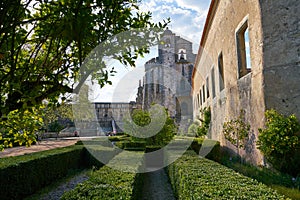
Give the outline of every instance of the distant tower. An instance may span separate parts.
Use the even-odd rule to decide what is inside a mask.
[[[141,80],[139,80],[139,84],[138,91],[136,99],[136,102],[137,108],[142,108],[143,100],[143,88],[141,82]]]
[[[143,109],[149,109],[152,103],[156,103],[165,106],[168,110],[170,116],[179,119],[185,118],[192,119],[192,114],[191,81],[193,66],[196,55],[192,51],[192,43],[174,34],[167,28],[164,32],[158,46],[158,57],[150,59],[145,65],[145,75],[143,85]],[[177,73],[170,73],[171,70]]]

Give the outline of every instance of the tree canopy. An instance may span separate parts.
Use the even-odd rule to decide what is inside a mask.
[[[0,91],[1,95],[0,102],[0,116],[3,120],[12,111],[17,110],[25,110],[39,104],[45,99],[51,102],[56,102],[61,95],[75,91],[75,80],[84,74],[86,76],[92,73],[93,71],[83,72],[81,66],[85,58],[95,46],[103,42],[109,38],[122,32],[135,28],[163,28],[167,25],[168,20],[161,23],[155,24],[151,22],[151,13],[147,12],[140,12],[138,6],[139,0],[18,0],[14,1],[8,0],[0,1]],[[129,47],[135,53],[129,53],[129,49],[125,47],[123,52],[114,52],[115,58],[126,64],[134,65],[134,60],[148,51],[147,46],[142,48],[133,42],[133,46]],[[111,82],[108,81],[109,74],[116,72],[103,66],[101,75],[94,73],[93,78],[97,79],[101,86]]]

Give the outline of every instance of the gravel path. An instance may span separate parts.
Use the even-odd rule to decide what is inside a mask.
[[[77,184],[81,183],[88,179],[89,177],[85,174],[87,173],[82,173],[78,175],[77,175],[66,182],[62,183],[56,188],[51,191],[47,194],[43,195],[40,199],[41,200],[59,200],[64,193],[65,192],[69,191],[75,188]]]
[[[151,172],[146,173],[144,174],[144,178],[143,195],[142,200],[177,200],[174,196],[172,188],[167,175],[164,169],[159,169],[159,170]]]

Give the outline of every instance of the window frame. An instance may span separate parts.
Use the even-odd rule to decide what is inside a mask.
[[[236,43],[237,63],[238,67],[237,68],[237,75],[238,79],[239,79],[251,72],[251,65],[249,66],[247,66],[247,58],[246,51],[247,53],[246,46],[246,42],[245,33],[248,29],[248,34],[250,33],[249,29],[248,16],[246,16],[241,22],[237,28],[235,32]],[[250,43],[250,36],[249,38],[248,36],[249,40],[248,42]],[[249,50],[250,52],[250,48],[249,46]]]

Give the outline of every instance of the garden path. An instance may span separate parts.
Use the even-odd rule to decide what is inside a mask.
[[[144,183],[143,190],[142,194],[143,194],[142,200],[174,200],[176,199],[173,192],[172,188],[167,175],[164,169],[163,168],[156,171],[149,172],[144,174]]]
[[[68,139],[61,139],[55,140],[57,139],[45,140],[39,141],[38,143],[29,147],[25,147],[25,146],[18,147],[8,148],[1,152],[0,153],[0,158],[8,157],[13,156],[17,156],[31,153],[48,150],[51,149],[63,147],[70,146],[74,144],[78,141],[78,138],[72,138]]]

